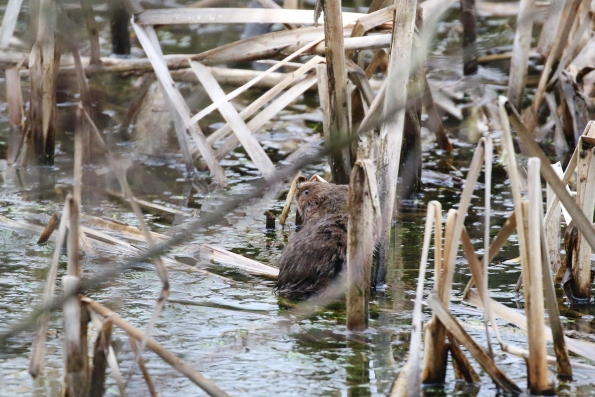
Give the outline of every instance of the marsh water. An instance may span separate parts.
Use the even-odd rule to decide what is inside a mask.
[[[456,150],[451,154],[439,150],[429,133],[424,135],[423,191],[414,199],[403,203],[395,220],[386,288],[373,297],[369,330],[358,335],[346,332],[344,308],[333,306],[306,317],[297,317],[278,305],[271,280],[250,275],[221,264],[202,259],[193,265],[210,273],[198,273],[178,264],[169,270],[171,297],[156,325],[153,338],[233,396],[386,396],[405,361],[409,345],[411,316],[420,258],[427,202],[439,199],[445,211],[456,206],[474,145],[455,138],[462,126],[455,118],[446,118]],[[152,135],[155,129],[171,135],[172,128],[166,111],[148,116],[146,137],[119,132],[118,127],[135,91],[136,76],[95,76],[90,84],[104,96],[96,116],[98,124],[127,168],[127,176],[136,197],[177,210],[176,214],[154,211],[144,213],[151,229],[164,235],[206,213],[216,212],[226,197],[234,197],[247,191],[260,175],[241,148],[222,161],[230,183],[224,192],[207,192],[201,179],[187,180],[175,140]],[[16,221],[45,225],[53,213],[60,211],[66,194],[72,189],[72,148],[76,89],[66,83],[59,116],[61,128],[55,166],[14,170],[3,163],[0,179],[0,214]],[[0,333],[28,316],[40,301],[55,242],[37,245],[38,235],[0,225]],[[286,228],[265,229],[265,209],[278,214],[284,203],[284,193],[269,201],[247,201],[212,225],[194,232],[193,241],[173,249],[181,257],[189,254],[195,245],[209,243],[274,266],[285,244],[295,231],[292,214]],[[31,327],[0,346],[0,396],[59,396],[62,372],[62,313],[56,312],[50,321],[45,368],[35,381],[27,373],[33,331]],[[88,296],[108,306],[139,329],[145,329],[162,286],[150,262],[127,271],[87,292]],[[296,147],[321,135],[316,93],[309,92],[261,129],[260,140],[275,163],[284,160]],[[100,159],[85,168],[82,212],[134,225],[138,223],[128,204],[106,194],[115,187],[114,178]],[[520,272],[514,235],[490,267],[490,295],[509,306],[522,309],[522,297],[512,292]],[[213,25],[159,34],[165,49],[172,52],[200,51],[204,42],[197,43],[196,32],[213,46],[220,40],[230,41],[241,33],[241,27],[220,27]],[[204,392],[150,351],[142,354],[158,391],[164,396],[204,396]],[[481,346],[486,344],[482,311],[458,300],[470,274],[464,258],[458,257],[453,288],[452,311]],[[443,23],[436,39],[433,72],[454,80],[461,71],[445,68],[443,60],[458,57],[457,22],[451,19]],[[494,237],[514,208],[505,172],[497,158],[494,164],[491,231]],[[511,18],[481,19],[480,51],[509,46],[512,41]],[[499,391],[475,363],[483,382],[474,387],[457,384],[450,368],[445,388],[425,388],[426,395],[496,395]],[[588,338],[594,318],[590,307],[570,307],[560,293],[560,308],[566,329]],[[124,254],[99,250],[82,258],[83,277],[92,278],[125,260]],[[479,255],[483,242],[483,186],[479,182],[466,223]],[[496,363],[523,388],[527,384],[524,360],[501,353],[496,346]],[[559,395],[595,395],[592,374],[577,374],[575,381],[556,385]],[[114,344],[121,370],[127,375],[134,356],[124,333],[115,329]],[[9,130],[4,93],[4,80],[0,80],[0,158],[5,158]],[[526,347],[526,332],[501,321],[504,341]],[[149,395],[146,385],[137,367],[126,388],[129,396]],[[186,84],[183,88],[196,110],[209,104],[198,88]],[[303,169],[304,173],[328,175],[328,165],[322,160]],[[217,115],[200,122],[207,133],[221,125]],[[112,377],[108,377],[108,395],[120,394]],[[255,89],[237,103],[243,107],[259,92]],[[426,278],[426,292],[432,289],[433,277],[431,269]],[[481,74],[499,75],[500,71],[482,68]],[[431,311],[424,308],[424,320],[430,319]],[[25,18],[18,27],[26,31]]]

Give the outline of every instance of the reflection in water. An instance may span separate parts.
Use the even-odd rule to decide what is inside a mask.
[[[366,352],[361,345],[355,345],[348,343],[347,347],[351,348],[351,353],[347,358],[347,362],[346,371],[347,369],[346,383],[348,387],[348,397],[366,397],[371,396],[370,385],[371,378],[370,373],[373,371],[369,357],[369,352]]]
[[[178,269],[170,272],[171,298],[157,325],[154,338],[232,395],[267,396],[386,396],[408,354],[411,313],[419,263],[425,207],[423,203],[436,198],[443,203],[445,212],[457,201],[459,188],[425,185],[418,208],[402,208],[392,234],[386,290],[377,292],[371,305],[370,329],[363,334],[347,334],[345,327],[345,313],[342,307],[327,308],[319,314],[298,321],[286,318],[271,291],[273,283],[210,263],[198,263],[227,278],[208,276]],[[138,198],[183,209],[196,208],[206,212],[217,211],[223,194],[240,194],[259,174],[241,148],[222,160],[230,183],[226,192],[208,193],[203,180],[186,181],[174,146],[152,157],[135,152],[108,128],[105,133],[109,145],[126,159],[128,181]],[[33,235],[0,228],[0,332],[21,318],[40,299],[54,243],[38,246]],[[60,136],[60,151],[54,168],[5,169],[1,180],[0,215],[42,223],[60,207],[72,182],[72,133]],[[266,263],[274,263],[295,229],[289,224],[284,231],[268,232],[264,229],[264,209],[278,213],[284,203],[274,190],[269,190],[261,200],[250,203],[227,215],[220,223],[198,231],[195,243],[211,243]],[[58,315],[52,317],[44,373],[33,381],[26,372],[32,334],[24,332],[0,350],[0,395],[10,397],[22,395],[59,396],[62,367],[62,324]],[[140,266],[101,287],[88,291],[91,297],[107,305],[140,329],[146,327],[153,301],[162,287],[151,266]],[[288,122],[277,118],[261,130],[265,149],[274,161],[282,160],[299,145],[316,137],[315,126],[295,120]],[[493,297],[511,306],[518,302],[511,292],[519,273],[518,265],[500,263],[518,255],[514,236],[490,269],[490,286]],[[104,125],[119,125],[134,93],[130,78],[109,75],[93,78],[93,82],[118,97],[105,100],[112,110],[103,113]],[[195,386],[148,351],[144,357],[159,391],[165,395],[201,395]],[[449,157],[430,143],[424,146],[424,167],[453,176],[452,168],[464,171],[473,149],[458,146],[455,156]],[[128,206],[94,190],[85,190],[84,211],[132,223],[136,222]],[[493,234],[511,212],[511,198],[503,168],[495,163]],[[199,52],[198,44],[232,41],[233,27],[212,26],[189,38],[195,42],[191,51]],[[593,313],[593,308],[563,309],[562,314],[570,319],[564,325],[586,334],[592,332],[592,317],[572,320]],[[481,389],[456,383],[449,371],[446,388],[426,388],[425,396],[450,395],[476,396]],[[120,190],[109,171],[98,166],[84,174],[86,187]],[[111,253],[98,257],[86,257],[82,267],[88,278],[122,259]],[[592,394],[591,378],[583,377],[574,383],[561,384],[557,390],[560,395]],[[147,215],[152,231],[165,232],[184,220],[181,216]],[[525,367],[518,360],[508,358],[497,363],[521,385],[526,383]],[[467,223],[472,238],[480,247],[482,204],[476,201]],[[452,294],[457,295],[470,276],[465,262],[458,260]],[[319,102],[308,93],[290,113],[312,113]],[[128,386],[129,395],[145,395],[146,386],[136,372]],[[126,344],[117,355],[121,368],[130,368],[133,355]],[[527,337],[517,330],[503,335],[517,344],[523,344]],[[483,375],[482,395],[496,395],[496,391],[489,379]],[[481,313],[458,316],[467,325],[482,319]],[[317,164],[304,168],[303,173],[324,173],[326,166]],[[205,130],[221,121],[216,114],[205,118]],[[482,327],[478,332],[470,331],[479,344],[485,345]],[[6,120],[0,118],[0,132],[8,131]],[[244,106],[251,102],[250,96],[236,99]],[[506,34],[499,33],[491,38],[506,42]],[[432,287],[431,265],[425,290]],[[113,380],[109,378],[108,389],[118,393]],[[121,332],[115,331],[115,339],[126,340]],[[424,308],[425,321],[431,312]]]

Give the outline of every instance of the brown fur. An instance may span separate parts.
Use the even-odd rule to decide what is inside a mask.
[[[323,290],[337,277],[344,271],[346,259],[348,213],[347,215],[348,186],[319,182],[304,182],[298,186],[295,198],[298,210],[303,218],[304,223],[301,230],[296,233],[285,248],[279,261],[279,276],[275,289],[276,294],[282,297],[294,300],[303,300]]]

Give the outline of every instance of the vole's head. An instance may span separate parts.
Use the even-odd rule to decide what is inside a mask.
[[[339,214],[347,212],[348,190],[348,185],[337,185],[329,183],[316,181],[305,181],[299,183],[296,188],[295,199],[299,212],[305,224],[309,219],[330,214]]]

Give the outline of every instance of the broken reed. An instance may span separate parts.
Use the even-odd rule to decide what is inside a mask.
[[[448,260],[457,249],[460,237],[473,277],[464,292],[464,299],[483,308],[502,350],[525,358],[528,366],[528,386],[532,394],[550,393],[551,383],[547,376],[547,363],[557,363],[559,377],[567,379],[572,378],[572,366],[568,356],[567,348],[587,358],[595,358],[595,348],[587,343],[566,338],[563,333],[558,310],[556,296],[551,272],[548,245],[555,244],[559,251],[560,241],[551,241],[546,233],[545,222],[560,216],[557,199],[568,202],[569,212],[584,216],[581,205],[591,214],[590,203],[568,201],[569,196],[564,187],[578,162],[579,153],[583,152],[583,159],[594,149],[584,144],[578,147],[561,181],[551,168],[547,159],[530,136],[512,105],[505,98],[501,98],[500,107],[504,129],[503,144],[508,153],[507,164],[516,209],[490,246],[486,236],[486,256],[484,265],[476,258],[473,245],[466,231],[457,224],[463,220],[469,198],[476,181],[485,143],[481,143],[474,155],[458,210],[447,217],[445,251],[441,251],[440,232],[442,225],[435,220],[440,217],[439,203],[429,203],[418,290],[422,291],[425,275],[425,265],[433,223],[436,237],[436,256],[443,259],[436,259],[435,291],[426,299],[434,314],[432,321],[426,325],[425,351],[433,354],[426,354],[422,374],[418,372],[418,335],[420,331],[418,315],[420,309],[421,295],[417,295],[412,332],[412,342],[407,369],[395,384],[392,395],[416,395],[419,391],[419,380],[434,383],[438,380],[435,375],[444,373],[446,361],[437,358],[437,348],[445,343],[446,332],[436,332],[436,323],[446,328],[450,345],[455,347],[461,342],[500,387],[512,394],[519,394],[521,390],[497,368],[485,349],[481,348],[471,339],[447,309],[448,300],[444,303],[444,287],[449,287],[451,271]],[[520,243],[519,250],[528,254],[521,260],[524,285],[526,316],[511,310],[489,298],[487,291],[487,265],[497,253],[516,225]],[[509,123],[514,126],[533,158],[529,159],[528,189],[528,200],[523,201],[518,189],[520,185],[510,131]],[[502,342],[499,334],[494,314],[521,327],[528,328],[529,351]],[[541,182],[542,175],[556,192],[562,192],[555,200],[551,200],[545,217],[543,213]],[[461,361],[456,349],[451,349],[456,376],[469,380],[474,377],[463,369],[467,366]],[[546,340],[553,341],[556,357],[546,356]],[[581,140],[588,141],[594,122],[587,127]],[[545,325],[544,299],[548,310],[551,328]],[[585,180],[592,165],[584,164]],[[595,230],[591,227],[585,230],[586,234],[593,234]],[[573,261],[573,269],[579,269],[580,265]],[[471,289],[475,282],[477,290]],[[490,202],[486,201],[486,212]],[[490,223],[486,220],[486,229]]]
[[[147,32],[152,33],[150,31]],[[447,281],[446,283],[448,284]],[[448,255],[447,254],[447,256],[448,256]]]

